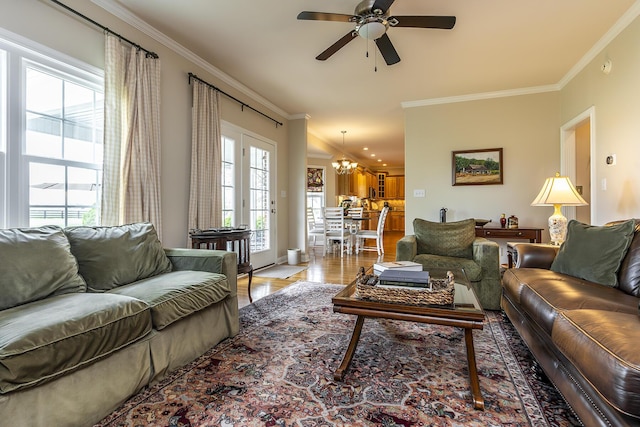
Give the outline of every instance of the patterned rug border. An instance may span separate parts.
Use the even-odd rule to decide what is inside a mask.
[[[502,323],[509,320],[501,319],[502,314],[498,312],[486,311],[485,329],[490,329],[491,335],[504,362],[512,383],[522,404],[526,418],[531,426],[552,427],[558,425],[547,420],[536,396],[526,379],[529,374],[523,371],[512,348]],[[300,292],[300,288],[306,287],[334,289],[336,293],[345,286],[340,284],[323,283],[300,280],[273,294],[264,297],[258,300],[253,304],[240,308],[241,327],[239,335],[250,333],[266,324],[287,316],[286,310],[279,312],[275,311],[269,307],[273,301],[285,297],[296,299],[304,297],[304,292]],[[176,370],[159,382],[139,392],[96,426],[109,425],[116,425],[118,419],[140,404],[157,394],[177,380],[186,375],[211,357],[212,352],[221,353],[233,346],[235,342],[233,337],[225,340],[195,360],[183,367]],[[243,314],[252,310],[265,311],[269,314],[256,319],[254,315],[252,321],[242,323]]]

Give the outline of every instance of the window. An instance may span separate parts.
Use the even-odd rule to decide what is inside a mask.
[[[236,225],[236,217],[235,206],[236,202],[235,195],[235,142],[231,137],[222,136],[222,204],[223,208],[222,217],[222,223],[224,227],[232,227]]]
[[[315,219],[316,218],[322,218],[325,198],[324,173],[324,168],[318,167],[307,167],[307,207],[313,209]]]
[[[103,84],[101,76],[22,47],[6,40],[0,40],[0,84],[0,128],[3,136],[9,135],[4,144],[0,138],[2,155],[0,159],[1,187],[5,192],[2,209],[3,226],[23,226],[58,225],[62,227],[77,225],[94,225],[99,223],[99,219],[103,142]]]

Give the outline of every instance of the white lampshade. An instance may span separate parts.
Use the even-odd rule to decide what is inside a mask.
[[[557,172],[555,177],[547,178],[540,192],[531,204],[533,206],[554,206],[554,211],[553,215],[549,217],[548,224],[552,244],[560,245],[565,240],[567,228],[567,220],[562,213],[561,208],[563,205],[572,206],[583,206],[588,204],[581,196],[568,177],[559,175]]]

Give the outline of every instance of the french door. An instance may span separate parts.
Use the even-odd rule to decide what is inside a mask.
[[[223,179],[225,187],[225,199],[231,199],[223,201],[224,216],[227,224],[234,226],[247,225],[252,230],[251,237],[251,262],[254,268],[259,268],[276,262],[275,196],[275,145],[224,122],[222,126],[226,175]],[[226,196],[232,194],[234,199]],[[233,175],[233,179],[228,178]]]

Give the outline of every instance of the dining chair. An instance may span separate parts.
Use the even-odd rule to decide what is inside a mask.
[[[389,207],[383,207],[380,213],[376,230],[361,230],[356,233],[356,254],[360,251],[377,251],[378,256],[382,256],[384,252],[383,240],[384,228],[385,223],[389,209]],[[365,239],[376,239],[376,246],[365,246],[364,243]]]
[[[360,218],[363,216],[364,212],[364,208],[362,207],[356,207],[352,208],[349,208],[347,211],[347,216],[355,218]]]
[[[322,223],[315,218],[314,210],[308,206],[307,211],[307,218],[308,232],[307,230],[309,240],[313,239],[312,247],[316,246],[316,240],[318,236],[324,236],[324,227]]]
[[[349,242],[351,237],[349,232],[345,227],[344,211],[341,207],[335,208],[328,208],[324,208],[324,255],[327,254],[333,242],[339,241],[341,258],[343,257],[345,252],[348,248]]]

